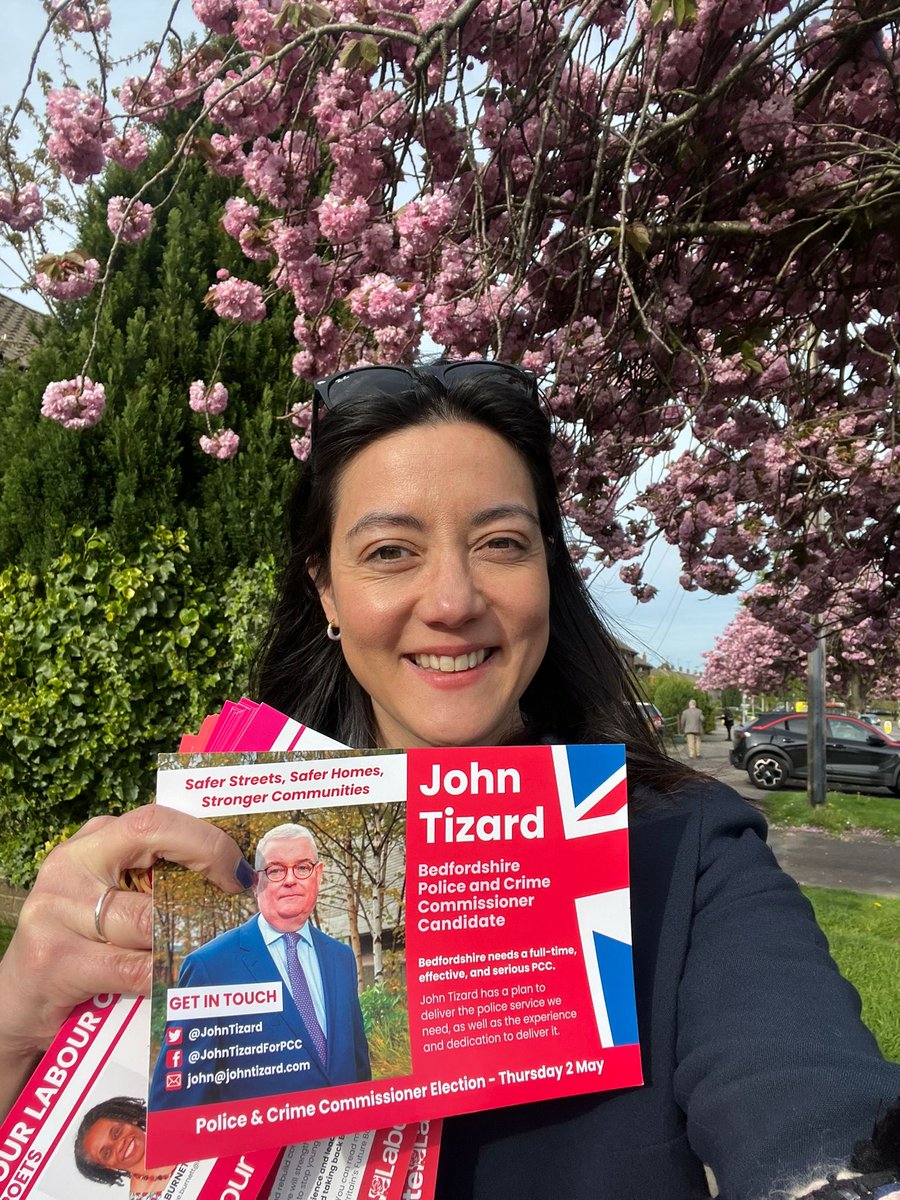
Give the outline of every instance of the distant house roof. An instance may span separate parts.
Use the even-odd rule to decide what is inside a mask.
[[[641,653],[618,638],[613,637],[617,647],[631,670],[639,674],[648,674],[653,670],[653,666]]]
[[[46,314],[33,310],[7,296],[0,293],[0,363],[7,364],[24,365],[30,352],[37,344],[39,339],[33,331],[43,325],[48,319]]]

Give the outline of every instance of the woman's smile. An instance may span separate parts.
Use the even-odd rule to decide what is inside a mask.
[[[457,674],[471,671],[485,662],[491,651],[486,649],[459,653],[453,652],[440,652],[418,653],[411,656],[416,666],[425,670],[442,674]]]
[[[129,1122],[100,1116],[90,1128],[84,1137],[84,1149],[89,1160],[112,1170],[133,1171],[144,1166],[145,1135],[143,1130]]]

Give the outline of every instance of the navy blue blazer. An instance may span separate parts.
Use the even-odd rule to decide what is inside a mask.
[[[723,1200],[761,1200],[811,1178],[820,1166],[846,1162],[856,1140],[869,1136],[878,1110],[900,1096],[900,1065],[886,1062],[859,1017],[859,996],[836,970],[809,904],[793,881],[780,870],[765,842],[765,822],[750,805],[722,784],[702,783],[669,798],[636,788],[637,810],[631,820],[632,912],[637,1002],[645,1087],[474,1114],[445,1121],[436,1200],[666,1200],[686,1200],[709,1195],[703,1164],[712,1167]]]
[[[327,1039],[325,1063],[321,1062],[288,988],[283,988],[284,1006],[283,1012],[257,1015],[206,1015],[202,1020],[169,1022],[185,1026],[184,1052],[187,1057],[194,1050],[210,1053],[202,1062],[184,1064],[184,1072],[211,1077],[190,1087],[165,1091],[167,1046],[163,1045],[151,1084],[151,1108],[173,1108],[252,1098],[370,1080],[371,1068],[358,996],[356,960],[350,948],[313,926],[311,933],[321,972],[326,1006]],[[283,980],[265,943],[255,917],[198,948],[183,960],[177,986],[188,987],[277,982]],[[216,1034],[193,1041],[188,1037],[193,1026],[220,1028],[235,1020],[244,1023],[262,1023],[262,1032],[231,1037]],[[215,1082],[216,1072],[236,1068],[244,1077]],[[234,1054],[228,1047],[259,1047],[251,1054]],[[297,1043],[289,1050],[275,1049],[286,1042]]]

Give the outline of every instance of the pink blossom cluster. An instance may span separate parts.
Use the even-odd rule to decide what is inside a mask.
[[[204,88],[217,74],[216,61],[197,52],[189,54],[174,67],[167,68],[157,63],[147,76],[126,79],[117,91],[118,101],[125,113],[139,120],[153,124],[161,122],[171,110],[180,110],[199,98]]]
[[[304,432],[308,431],[311,426],[312,420],[312,401],[296,402],[291,408],[288,414],[292,424],[295,428]]]
[[[192,0],[192,8],[198,20],[218,35],[227,35],[231,33],[232,27],[240,12],[240,5],[237,0]]]
[[[222,429],[211,435],[201,435],[199,439],[200,447],[204,453],[219,460],[228,460],[235,456],[239,448],[240,438],[232,429]]]
[[[52,262],[47,259],[42,260],[46,265],[46,269],[37,273],[35,279],[36,286],[45,297],[66,302],[70,302],[82,299],[91,293],[100,275],[99,262],[94,258],[85,259],[80,255],[64,255],[52,258]]]
[[[151,204],[121,196],[114,196],[109,199],[107,207],[107,225],[114,236],[126,243],[131,244],[141,241],[150,233],[154,209]]]
[[[353,242],[361,236],[370,219],[370,210],[368,202],[362,197],[358,196],[350,200],[343,200],[331,192],[323,198],[318,211],[318,221],[321,232],[333,244],[338,246]]]
[[[301,348],[292,360],[292,370],[298,377],[311,381],[332,373],[339,368],[343,343],[340,326],[330,317],[326,316],[310,322],[299,316],[294,327],[294,333]]]
[[[760,152],[771,146],[783,143],[793,125],[793,106],[790,96],[786,93],[774,93],[762,101],[750,100],[744,109],[738,122],[738,135],[744,148],[752,152]]]
[[[261,287],[251,281],[230,277],[228,271],[219,271],[220,282],[210,288],[205,298],[207,306],[212,307],[218,316],[244,323],[253,323],[263,320],[266,314]]]
[[[256,261],[264,261],[271,258],[273,254],[270,232],[259,224],[260,211],[258,206],[250,204],[242,198],[232,196],[226,202],[222,225],[226,232],[237,240],[246,257]]]
[[[302,133],[290,131],[280,139],[256,137],[248,153],[236,149],[232,139],[227,144],[228,153],[223,156],[227,166],[231,161],[231,155],[239,156],[240,172],[248,188],[261,199],[266,201],[276,209],[287,210],[304,205],[310,196],[311,181],[319,164],[319,150],[315,140]],[[224,150],[227,146],[217,143]]]
[[[303,226],[287,226],[276,222],[272,228],[271,244],[279,262],[279,267],[275,274],[281,287],[292,292],[301,321],[307,318],[314,319],[319,313],[327,310],[333,292],[334,272],[316,251],[317,233],[315,225],[311,222]],[[302,334],[296,333],[299,341]]]
[[[246,50],[261,54],[268,52],[273,46],[286,41],[298,32],[292,24],[287,20],[281,10],[281,0],[242,0],[240,18],[234,23],[233,34],[241,46]]]
[[[404,206],[395,217],[394,224],[399,236],[399,250],[408,259],[431,253],[452,224],[455,214],[455,205],[449,193],[441,187],[432,192],[426,194]]]
[[[257,60],[252,60],[246,76],[232,71],[214,79],[208,86],[204,95],[204,103],[209,109],[211,118],[226,127],[230,133],[244,140],[272,133],[284,119],[283,92],[273,68],[260,68]]]
[[[359,285],[349,297],[349,305],[351,312],[376,330],[384,327],[408,324],[414,319],[414,308],[417,295],[416,288],[397,281],[383,272],[361,278]]]
[[[103,144],[103,150],[108,158],[124,169],[130,171],[134,170],[146,159],[149,149],[146,137],[139,129],[128,128],[121,135],[109,137]]]
[[[102,170],[105,162],[104,143],[113,134],[110,118],[100,97],[70,86],[49,93],[47,100],[47,116],[53,131],[47,142],[47,148],[65,176],[74,183],[79,184]]]
[[[82,430],[97,424],[105,411],[106,401],[105,389],[102,383],[94,383],[89,377],[80,375],[72,379],[49,383],[44,392],[41,407],[42,415],[58,422],[67,429]]]
[[[247,228],[259,226],[260,208],[239,197],[231,197],[226,201],[224,215],[222,219],[223,229],[233,238],[238,239]]]
[[[803,652],[770,626],[754,618],[748,607],[741,607],[736,615],[716,641],[712,649],[703,654],[704,668],[697,682],[699,687],[708,690],[736,687],[750,694],[782,694],[793,680],[801,676],[804,668]]]
[[[19,232],[26,232],[31,229],[42,219],[44,211],[42,199],[35,183],[28,183],[12,191],[4,190],[0,192],[0,221],[6,224],[12,229]]]
[[[312,441],[310,434],[312,423],[312,403],[302,403],[295,404],[290,411],[290,422],[294,427],[295,432],[290,437],[290,452],[301,462],[306,462],[312,448]]]
[[[118,95],[119,103],[127,114],[146,122],[155,123],[163,120],[171,108],[178,107],[178,94],[173,86],[169,73],[158,63],[147,77],[126,79],[119,88]]]
[[[86,32],[97,33],[109,27],[111,16],[109,7],[104,3],[92,5],[86,0],[60,0],[53,9],[58,22],[73,32]]]
[[[221,382],[217,382],[207,387],[203,380],[198,380],[191,383],[189,390],[189,406],[192,411],[212,415],[219,415],[227,408],[229,397],[228,390]]]

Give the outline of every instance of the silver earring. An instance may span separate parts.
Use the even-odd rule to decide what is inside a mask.
[[[341,637],[340,629],[337,625],[330,621],[328,621],[326,627],[326,634],[329,640],[334,641],[340,641]]]

